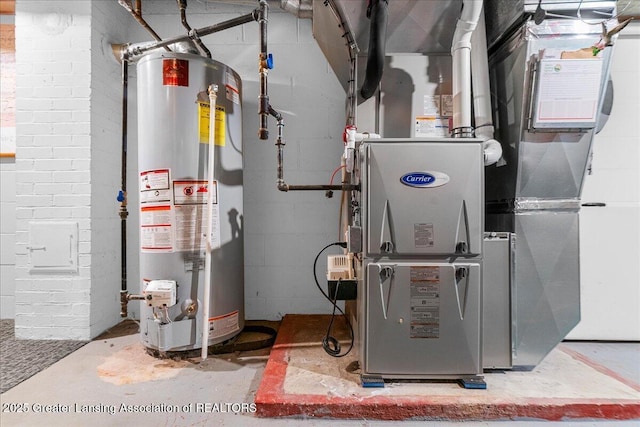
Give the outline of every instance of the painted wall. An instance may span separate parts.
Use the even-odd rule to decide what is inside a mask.
[[[15,294],[15,171],[15,99],[16,95],[15,86],[15,22],[13,10],[5,11],[4,5],[0,17],[0,148],[0,293],[0,312],[3,318],[14,318]]]
[[[614,100],[611,115],[603,130],[594,137],[592,171],[585,179],[583,194],[583,203],[605,203],[607,207],[583,207],[580,214],[581,288],[581,321],[569,335],[570,339],[625,340],[640,340],[640,213],[640,120],[640,59],[637,54],[640,43],[640,23],[632,23],[620,35],[615,45],[611,73],[611,77],[614,84]]]

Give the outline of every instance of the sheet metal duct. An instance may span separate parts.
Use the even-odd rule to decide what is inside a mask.
[[[389,3],[386,50],[386,55],[405,54],[436,54],[449,55],[456,22],[460,15],[463,0],[394,0]],[[336,31],[337,18],[329,3],[333,3],[340,17],[344,19],[344,31],[349,30],[353,35],[355,47],[361,57],[368,54],[370,21],[366,16],[368,0],[335,0],[328,2],[315,0],[313,4],[313,35],[346,92],[349,78],[350,66],[347,41],[340,30]]]
[[[534,368],[580,321],[579,213],[581,193],[597,119],[608,77],[612,48],[604,49],[598,58],[564,59],[564,53],[578,52],[597,43],[600,37],[601,26],[587,24],[576,19],[547,19],[537,25],[533,19],[516,28],[493,29],[499,33],[506,32],[490,50],[490,69],[497,140],[502,141],[505,166],[486,168],[486,231],[517,233],[512,320],[513,366],[521,368]],[[586,67],[581,73],[566,74],[566,82],[574,82],[570,89],[566,83],[558,87],[583,100],[579,105],[594,105],[588,123],[582,123],[579,115],[563,113],[563,94],[556,89],[542,94],[542,88],[557,80],[560,72],[576,66]],[[597,3],[604,7],[603,12],[614,10],[615,2],[586,2],[582,4],[582,17]],[[555,122],[550,125],[540,122],[542,106],[555,105],[554,115],[545,114]],[[567,16],[576,17],[579,3],[573,3],[573,10],[567,10]],[[561,2],[552,2],[559,8]]]

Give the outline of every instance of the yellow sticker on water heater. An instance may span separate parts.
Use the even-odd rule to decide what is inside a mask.
[[[199,142],[203,144],[209,144],[210,113],[210,106],[208,103],[198,102],[198,118]],[[226,136],[225,132],[226,128],[226,116],[224,107],[220,106],[216,106],[215,121],[215,145],[220,146],[225,146],[226,142]]]

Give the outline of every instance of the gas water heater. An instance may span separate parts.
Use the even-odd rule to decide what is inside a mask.
[[[141,295],[145,296],[141,303],[140,327],[142,342],[149,349],[165,352],[202,348],[205,315],[208,319],[208,345],[221,343],[239,334],[244,326],[243,209],[242,95],[242,83],[238,74],[226,65],[198,54],[163,52],[148,53],[137,61],[139,215]],[[209,192],[213,200],[213,212],[211,218],[211,260],[209,309],[205,313],[204,292],[206,236],[209,225],[207,206]],[[209,189],[209,152],[214,149],[214,185]],[[209,101],[208,88],[215,84],[218,90],[214,105]],[[214,143],[210,144],[210,126],[215,126]]]

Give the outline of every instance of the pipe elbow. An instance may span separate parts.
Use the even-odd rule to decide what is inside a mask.
[[[282,192],[288,192],[289,188],[289,186],[282,180],[278,180],[277,183],[277,189]]]
[[[503,153],[501,144],[497,140],[493,139],[488,139],[483,142],[484,154],[484,162],[485,166],[489,166],[497,163],[501,158]]]

